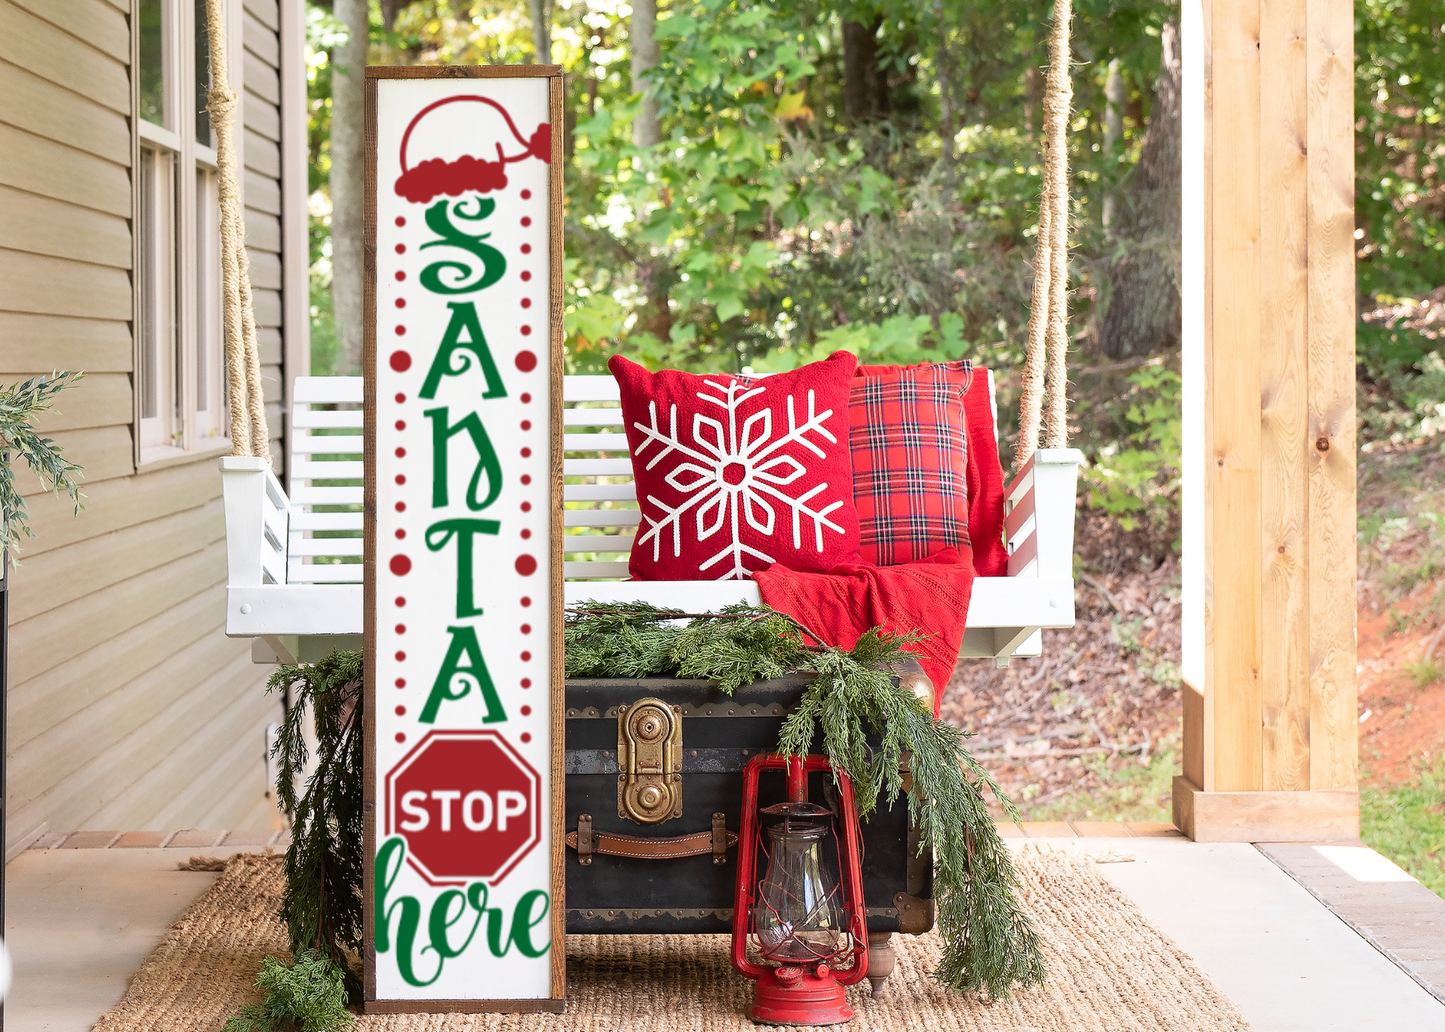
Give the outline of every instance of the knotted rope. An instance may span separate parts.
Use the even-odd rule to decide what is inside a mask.
[[[216,143],[220,213],[223,312],[232,455],[256,455],[270,461],[269,433],[266,422],[243,217],[233,133],[237,94],[230,88],[222,0],[207,0],[206,7],[211,83],[206,106]]]
[[[1045,386],[1047,382],[1048,404],[1045,427],[1045,448],[1066,447],[1068,273],[1067,262],[1069,199],[1066,133],[1072,98],[1070,72],[1070,42],[1071,0],[1056,0],[1050,43],[1050,64],[1045,87],[1045,163],[1034,269],[1034,282],[1021,396],[1021,422],[1016,464],[1021,468],[1037,450]]]

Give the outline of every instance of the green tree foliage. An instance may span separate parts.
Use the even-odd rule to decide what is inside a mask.
[[[583,603],[568,620],[565,632],[568,677],[668,675],[709,680],[729,694],[746,683],[806,671],[817,675],[783,725],[777,750],[786,755],[808,755],[818,737],[831,764],[852,779],[860,816],[866,819],[882,798],[891,803],[906,793],[911,817],[920,831],[919,851],[933,850],[936,863],[934,890],[944,954],[934,977],[954,991],[983,991],[998,999],[1013,989],[1043,984],[1045,972],[1038,934],[1016,900],[1017,878],[984,799],[990,792],[1015,820],[1018,815],[992,778],[963,748],[965,732],[932,716],[912,693],[894,684],[888,670],[910,655],[902,648],[917,638],[869,631],[849,651],[827,646],[793,619],[772,609],[736,606],[680,624],[685,614],[640,603],[621,605]]]

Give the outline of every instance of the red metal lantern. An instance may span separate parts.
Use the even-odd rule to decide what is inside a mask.
[[[837,774],[837,812],[808,801],[807,778],[811,771],[832,771],[827,759],[813,754],[805,758],[766,755],[755,757],[745,768],[732,943],[733,967],[756,982],[752,1020],[780,1025],[831,1025],[851,1020],[844,987],[862,980],[868,968],[866,918],[862,887],[860,835],[851,782],[841,772]],[[787,771],[788,801],[758,810],[759,775],[765,770]],[[781,819],[765,829],[759,819],[759,813]],[[766,870],[757,878],[759,853],[767,859]],[[750,944],[767,964],[749,958]]]

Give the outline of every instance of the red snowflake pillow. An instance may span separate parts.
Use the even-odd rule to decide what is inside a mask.
[[[853,499],[848,426],[849,387],[857,358],[841,351],[823,361],[761,379],[729,374],[696,375],[671,370],[654,373],[617,355],[608,364],[620,387],[621,405],[642,518],[631,553],[629,571],[636,580],[742,579],[777,562],[793,570],[823,572],[841,563],[858,561],[859,527]]]

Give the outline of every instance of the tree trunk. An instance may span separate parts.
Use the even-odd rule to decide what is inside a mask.
[[[845,81],[844,86],[844,111],[848,121],[856,123],[873,120],[888,112],[889,102],[886,77],[879,68],[876,35],[882,23],[881,14],[868,25],[856,22],[844,22],[843,29]]]
[[[659,64],[659,49],[656,37],[657,0],[633,0],[630,26],[632,45],[631,69],[633,90],[643,94],[641,107],[633,122],[634,144],[639,147],[650,148],[661,141],[659,108],[656,99],[650,95],[651,80],[648,74]]]
[[[1181,334],[1181,194],[1180,53],[1177,27],[1171,23],[1163,26],[1161,66],[1140,159],[1123,191],[1123,204],[1117,214],[1117,236],[1123,244],[1124,257],[1113,264],[1110,274],[1112,292],[1100,326],[1100,342],[1107,357],[1118,359],[1178,348]]]
[[[550,0],[529,0],[535,51],[538,64],[552,64],[551,9]]]
[[[334,13],[348,31],[348,41],[334,48],[330,56],[332,72],[331,153],[330,190],[331,201],[332,299],[338,350],[338,373],[358,374],[362,367],[364,297],[363,292],[363,204],[364,73],[369,45],[368,0],[335,0]]]
[[[951,79],[951,56],[948,50],[945,7],[943,0],[934,0],[934,13],[937,24],[938,37],[936,42],[935,61],[936,76],[939,87],[940,109],[940,119],[939,128],[941,144],[941,154],[945,167],[951,168],[954,156],[954,137],[955,133],[953,95],[953,85]]]
[[[1127,91],[1119,60],[1116,58],[1110,61],[1104,90],[1106,102],[1104,121],[1103,148],[1106,157],[1111,154],[1114,147],[1122,135],[1123,107],[1127,99]],[[1104,195],[1102,209],[1102,224],[1107,229],[1113,225],[1117,201],[1117,192],[1112,188]]]

